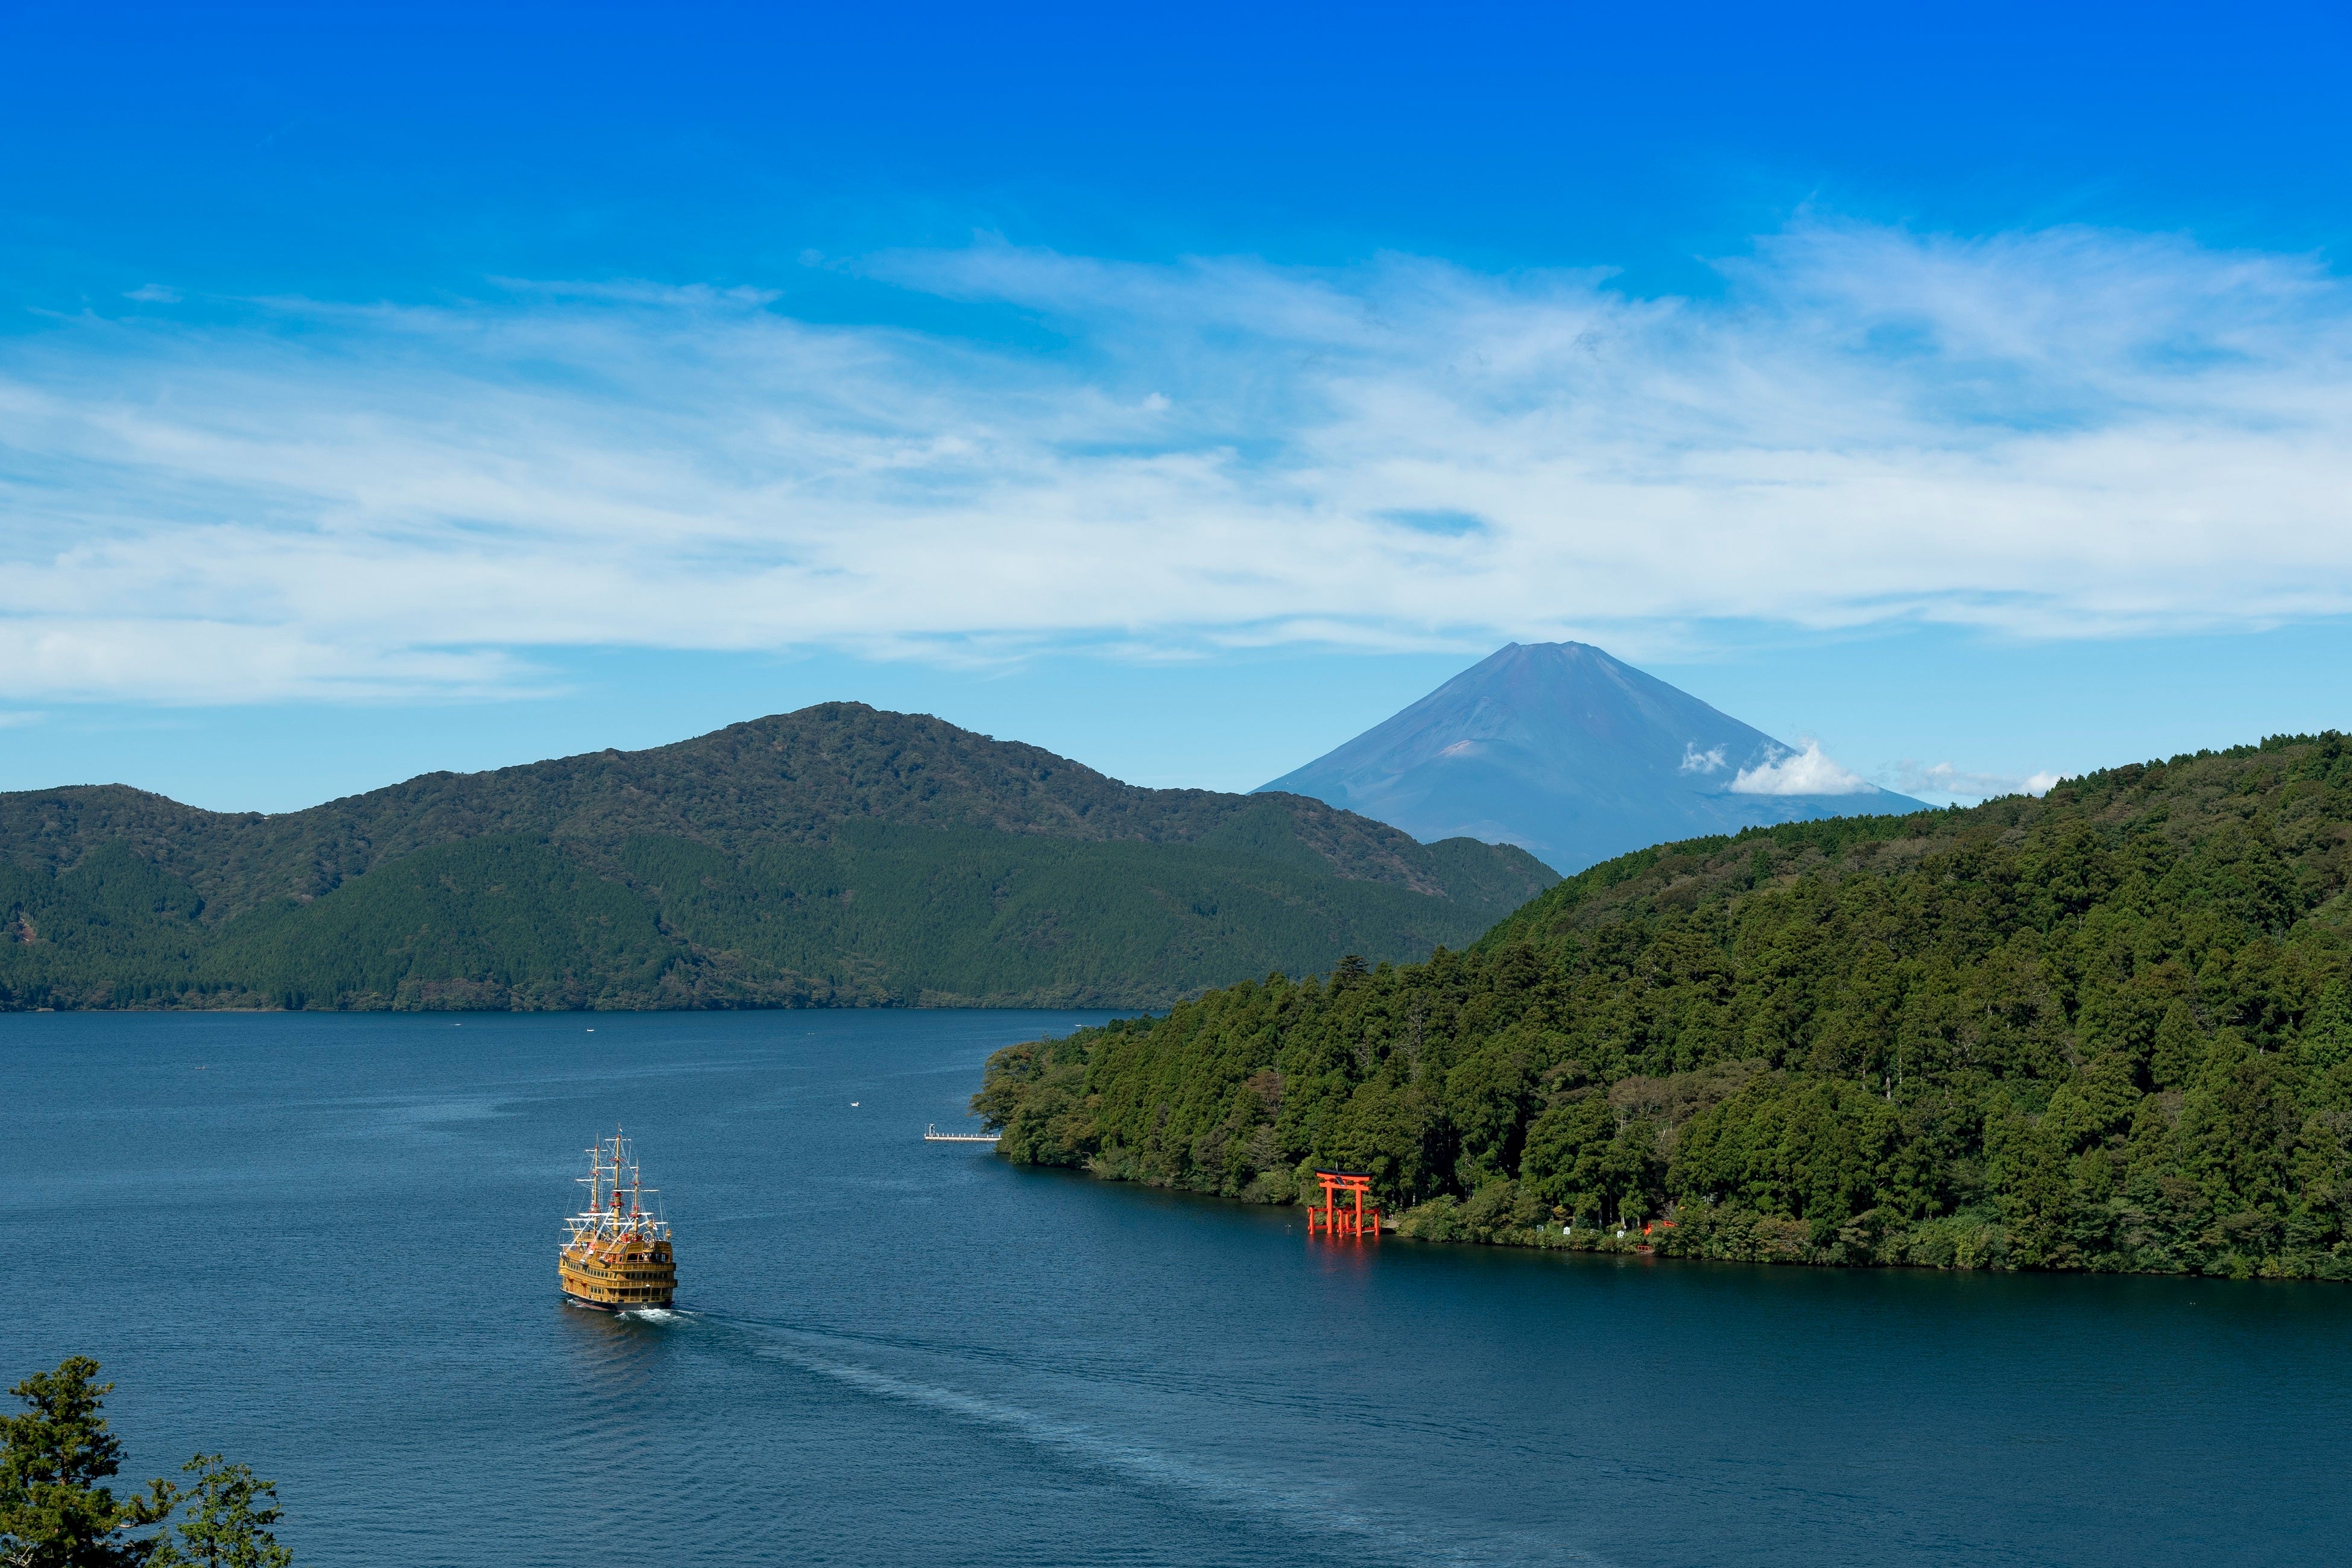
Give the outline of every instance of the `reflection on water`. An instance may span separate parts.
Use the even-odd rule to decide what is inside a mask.
[[[570,1564],[588,1541],[665,1563],[2331,1563],[2351,1522],[2352,1290],[2203,1281],[1784,1270],[1308,1238],[1297,1215],[1009,1168],[982,1150],[919,1142],[925,1122],[957,1123],[987,1050],[1074,1019],[1069,1015],[861,1013],[572,1017],[0,1016],[0,1073],[16,1113],[23,1180],[5,1192],[12,1313],[0,1326],[10,1376],[81,1350],[105,1360],[133,1476],[164,1473],[195,1447],[226,1449],[279,1479],[304,1563]],[[635,1137],[678,1237],[679,1307],[613,1316],[563,1305],[553,1270],[578,1149],[618,1121]]]

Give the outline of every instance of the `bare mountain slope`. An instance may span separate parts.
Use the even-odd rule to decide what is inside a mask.
[[[1523,847],[1559,871],[1570,872],[1648,845],[1786,821],[1919,810],[1924,803],[1853,780],[1844,793],[1770,793],[1752,773],[1795,755],[1793,749],[1587,644],[1508,646],[1358,738],[1262,788],[1312,796],[1404,829],[1425,841],[1463,836]],[[1764,775],[1776,787],[1806,784],[1803,776]]]

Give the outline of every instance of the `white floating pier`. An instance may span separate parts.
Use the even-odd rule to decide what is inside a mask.
[[[999,1141],[1000,1133],[943,1133],[938,1131],[935,1124],[927,1124],[924,1142],[959,1143],[993,1143]]]

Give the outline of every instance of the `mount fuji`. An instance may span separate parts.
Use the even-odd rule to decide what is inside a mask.
[[[1509,645],[1382,723],[1260,790],[1303,795],[1388,823],[1427,843],[1457,836],[1521,847],[1565,875],[1651,844],[1792,820],[1924,810],[1925,803],[1871,784],[1823,756],[1816,746],[1791,747],[1588,644]]]

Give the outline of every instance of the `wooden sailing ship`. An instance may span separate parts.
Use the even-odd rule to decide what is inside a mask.
[[[613,1312],[671,1306],[675,1292],[676,1271],[669,1228],[646,1203],[657,1190],[643,1188],[632,1142],[618,1132],[590,1149],[591,1176],[578,1180],[591,1187],[588,1207],[565,1220],[568,1235],[560,1255],[559,1278],[564,1297],[582,1305]]]

